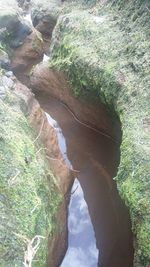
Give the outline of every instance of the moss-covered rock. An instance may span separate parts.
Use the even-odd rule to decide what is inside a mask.
[[[51,36],[59,14],[61,10],[61,1],[59,0],[54,0],[50,1],[46,0],[42,1],[38,0],[33,0],[31,1],[32,7],[32,19],[34,27],[43,34],[49,35]]]
[[[0,226],[0,249],[1,267],[10,267],[14,266],[18,267],[22,267],[25,259],[24,256],[30,241],[37,235],[41,235],[39,249],[31,266],[45,266],[48,249],[48,238],[50,234],[54,232],[55,227],[54,223],[54,219],[61,196],[56,189],[53,176],[46,162],[44,154],[38,153],[39,147],[36,146],[34,141],[36,137],[28,122],[28,109],[24,101],[13,93],[11,83],[5,83],[6,79],[1,73],[1,82],[0,87],[4,87],[3,93],[0,97],[0,183],[0,215],[1,219]],[[37,243],[35,242],[33,246]]]
[[[94,8],[85,10],[73,10],[69,9],[71,12],[60,17],[54,32],[51,47],[51,52],[50,67],[55,69],[64,71],[74,93],[78,97],[85,97],[90,100],[91,96],[106,104],[111,114],[117,114],[121,121],[123,134],[121,148],[121,159],[116,180],[120,194],[129,208],[132,222],[132,226],[135,237],[135,257],[134,266],[150,267],[150,196],[149,176],[150,168],[149,159],[150,145],[149,140],[150,114],[149,110],[150,98],[149,88],[150,82],[149,66],[150,58],[149,26],[150,16],[150,8],[148,0],[142,1],[138,1],[108,1],[108,4],[102,6],[101,3]]]
[[[31,26],[26,23],[24,19],[21,15],[21,12],[17,4],[17,1],[13,0],[14,1],[8,0],[5,2],[1,0],[0,1],[0,39],[6,45],[10,47],[15,48],[19,46],[23,43],[25,39],[32,31]]]

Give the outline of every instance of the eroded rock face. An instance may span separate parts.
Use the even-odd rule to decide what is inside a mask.
[[[38,31],[34,30],[26,39],[23,45],[18,48],[15,50],[14,50],[12,58],[12,69],[16,71],[18,70],[19,72],[31,65],[34,60],[40,60],[44,52],[43,45],[43,41],[41,35]]]
[[[73,181],[69,178],[74,175],[72,171],[69,169],[64,161],[58,145],[57,137],[55,131],[52,126],[51,127],[48,121],[44,112],[40,107],[39,103],[33,97],[33,102],[28,103],[28,105],[30,112],[30,122],[33,127],[34,128],[38,130],[39,133],[42,123],[43,125],[42,129],[40,136],[40,138],[46,149],[46,151],[45,152],[50,163],[51,169],[56,177],[57,175],[58,177],[58,181],[57,181],[59,186],[60,192],[64,195],[67,193],[70,188],[71,182]],[[26,87],[19,83],[18,84],[17,92],[20,87],[22,88],[24,87],[25,92],[27,92]],[[31,92],[29,93],[33,95]]]
[[[45,91],[51,95],[57,98],[68,106],[73,112],[81,121],[91,125],[97,129],[101,129],[105,132],[114,137],[119,139],[119,131],[117,136],[116,130],[118,127],[118,122],[113,123],[110,118],[109,113],[108,116],[106,110],[103,104],[98,103],[98,104],[92,102],[77,98],[75,98],[63,73],[51,70],[48,65],[47,61],[36,66],[33,70],[31,77],[30,76],[31,86],[37,96],[39,91]]]

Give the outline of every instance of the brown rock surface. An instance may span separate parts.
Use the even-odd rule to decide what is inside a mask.
[[[81,122],[88,124],[97,129],[100,129],[111,136],[119,139],[118,130],[119,123],[116,119],[115,122],[110,119],[110,114],[108,114],[104,105],[99,103],[98,104],[94,103],[81,99],[75,97],[69,87],[69,85],[65,78],[64,74],[59,72],[59,73],[48,68],[48,63],[44,62],[45,63],[38,64],[34,69],[31,78],[31,86],[37,96],[39,91],[46,92],[55,97],[67,105],[69,109],[73,112],[76,117],[80,119]]]
[[[22,46],[21,46],[13,51],[13,54],[11,60],[12,70],[13,68],[14,72],[21,72],[30,67],[33,63],[33,61],[36,61],[36,59],[38,63],[39,61],[42,57],[44,52],[43,43],[43,41],[41,35],[38,31],[34,30],[26,39]]]

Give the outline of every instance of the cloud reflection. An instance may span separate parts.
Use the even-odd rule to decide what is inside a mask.
[[[68,224],[69,236],[69,243],[67,252],[63,261],[61,265],[61,267],[96,267],[98,262],[98,251],[96,247],[96,243],[95,236],[88,209],[87,205],[85,201],[83,192],[80,184],[78,180],[76,178],[73,187],[71,191],[75,193],[71,197],[69,208]],[[74,192],[74,191],[77,187],[77,190]]]
[[[96,267],[98,264],[98,250],[96,246],[96,241],[92,223],[90,217],[87,205],[84,196],[83,191],[79,182],[76,178],[72,188],[73,195],[72,193],[69,206],[68,227],[68,249],[65,256],[63,261],[60,267]],[[62,154],[68,166],[72,168],[71,162],[69,160],[67,154],[67,149],[66,142],[61,129],[56,121],[46,112],[47,119],[51,126],[55,129],[57,136],[58,140],[58,144]]]

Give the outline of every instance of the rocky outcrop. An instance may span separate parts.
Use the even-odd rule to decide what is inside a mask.
[[[32,63],[38,61],[42,58],[44,51],[43,44],[43,40],[40,33],[38,31],[34,30],[26,39],[23,45],[13,51],[13,53],[11,61],[12,69],[19,72],[24,70],[32,65],[34,64]]]
[[[32,29],[28,23],[27,24],[25,20],[22,20],[18,25],[16,29],[12,34],[11,32],[11,38],[9,44],[11,48],[16,48],[22,45],[25,41],[28,35],[30,35],[32,33]]]
[[[6,44],[10,47],[13,48],[20,47],[18,46],[22,45],[27,36],[32,33],[32,29],[30,26],[24,19],[20,14],[21,14],[21,12],[15,0],[11,1],[7,0],[1,7],[0,5],[0,39]]]
[[[69,86],[64,74],[62,72],[54,71],[49,68],[49,62],[41,63],[34,68],[30,77],[31,86],[37,97],[39,91],[44,92],[58,99],[67,105],[70,110],[74,113],[76,117],[80,119],[82,122],[90,125],[97,129],[101,129],[105,133],[111,136],[115,139],[119,141],[120,137],[119,126],[119,121],[115,120],[111,120],[109,113],[106,108],[103,104],[97,103],[83,99],[79,98],[75,98],[73,92]]]
[[[48,1],[48,0],[41,1],[37,0],[33,0],[31,1],[32,7],[32,19],[34,27],[40,32],[44,35],[49,36],[51,37],[52,33],[53,30],[56,24],[57,20],[60,10],[61,5],[61,1],[59,0]]]
[[[134,266],[143,267],[148,267],[150,264],[150,248],[149,244],[150,230],[150,211],[149,196],[150,192],[148,184],[149,178],[149,153],[150,149],[149,140],[149,97],[150,99],[148,82],[150,79],[148,71],[149,67],[149,45],[147,41],[149,37],[149,1],[143,1],[139,0],[126,2],[122,1],[114,3],[110,2],[104,9],[98,6],[93,10],[74,10],[77,5],[72,6],[71,12],[60,17],[55,28],[51,44],[49,67],[54,71],[64,72],[75,95],[80,99],[86,98],[90,100],[92,96],[98,101],[105,104],[112,114],[117,114],[121,120],[123,134],[122,138],[120,163],[116,179],[119,192],[129,209],[132,222],[132,227],[135,238],[134,244],[135,248]]]

